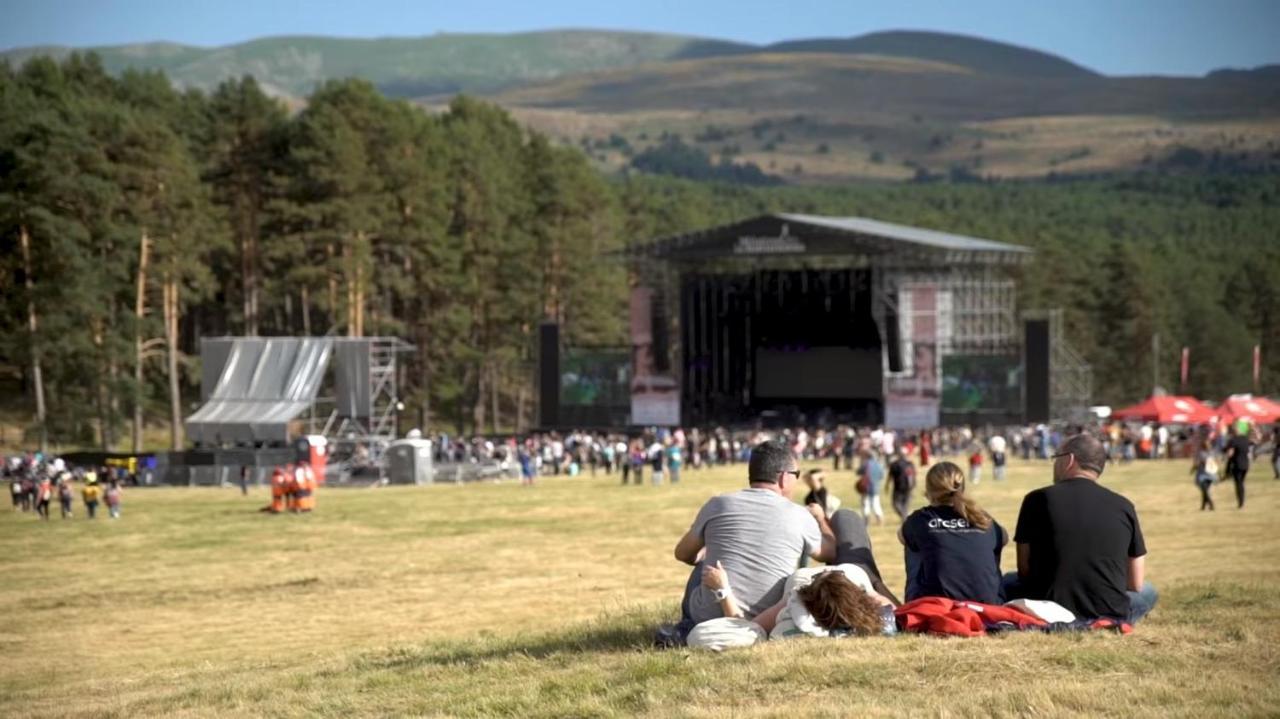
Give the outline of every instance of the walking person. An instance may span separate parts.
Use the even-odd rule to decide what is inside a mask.
[[[68,477],[60,477],[57,482],[58,494],[60,504],[61,516],[64,520],[72,517],[72,510],[73,494]]]
[[[1252,447],[1248,431],[1239,424],[1233,424],[1229,430],[1230,436],[1226,445],[1227,469],[1234,483],[1238,509],[1242,509],[1245,502],[1245,480],[1249,469]]]
[[[49,520],[49,507],[53,493],[53,488],[52,481],[47,476],[41,479],[36,489],[35,505],[38,516],[46,521]]]
[[[1218,468],[1211,444],[1208,439],[1204,439],[1196,453],[1192,466],[1195,482],[1201,493],[1202,499],[1200,510],[1203,511],[1207,508],[1210,512],[1214,510],[1214,505],[1210,490],[1217,478]]]
[[[107,488],[105,494],[105,500],[109,513],[110,519],[118,519],[121,514],[121,500],[122,490],[118,480],[112,479]]]
[[[96,516],[96,512],[101,496],[101,491],[97,481],[96,474],[91,471],[85,475],[85,484],[82,490],[82,499],[85,505],[87,517],[93,520]]]
[[[878,525],[883,525],[883,513],[880,496],[881,490],[885,475],[885,470],[883,465],[870,448],[864,448],[862,452],[862,464],[859,470],[860,478],[858,482],[859,491],[862,495],[863,515],[865,522],[870,525],[870,520],[873,515]]]
[[[895,512],[903,522],[907,519],[911,494],[916,484],[916,471],[914,466],[910,461],[907,453],[898,452],[889,466],[888,471],[892,493],[892,505]]]

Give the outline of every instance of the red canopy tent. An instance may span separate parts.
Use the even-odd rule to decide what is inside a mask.
[[[1136,420],[1180,424],[1197,424],[1211,422],[1218,413],[1195,398],[1187,396],[1152,396],[1142,403],[1113,411],[1111,417],[1121,420]]]
[[[1280,404],[1265,397],[1255,397],[1251,395],[1231,395],[1219,405],[1218,411],[1224,420],[1233,421],[1240,419],[1247,419],[1256,424],[1269,424],[1280,421]]]

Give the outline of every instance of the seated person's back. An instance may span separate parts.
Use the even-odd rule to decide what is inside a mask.
[[[706,549],[704,563],[713,565],[718,561],[733,580],[733,591],[746,615],[750,617],[778,602],[786,578],[794,571],[801,557],[819,551],[822,537],[814,520],[803,507],[776,493],[764,489],[748,488],[733,493],[714,497],[703,506],[690,531],[701,535]],[[690,596],[690,611],[696,622],[720,616],[719,600],[700,585]]]
[[[1032,545],[1027,596],[1052,600],[1083,617],[1125,617],[1129,611],[1129,601],[1125,591],[1128,559],[1145,554],[1146,550],[1134,508],[1129,500],[1089,479],[1070,479],[1032,492],[1025,498],[1017,529],[1017,542]]]
[[[1130,600],[1127,590],[1135,590],[1130,563],[1147,554],[1135,508],[1128,499],[1098,484],[1096,479],[1106,458],[1085,459],[1084,473],[1071,470],[1077,460],[1068,451],[1056,459],[1054,484],[1031,492],[1025,497],[1019,516],[1015,538],[1019,546],[1019,571],[1022,594],[1029,598],[1052,600],[1081,617],[1122,619],[1130,615]],[[1088,451],[1101,452],[1100,447],[1089,446]]]
[[[1001,552],[1008,539],[1007,532],[971,499],[965,496],[965,473],[952,462],[941,462],[930,469],[926,477],[925,492],[931,504],[910,514],[898,535],[905,548],[907,578],[906,601],[932,596],[994,604],[1002,603],[999,568]]]
[[[685,590],[681,624],[690,627],[697,623],[722,616],[721,599],[702,584],[701,568],[720,566],[731,577],[736,606],[749,618],[770,607],[780,599],[784,582],[797,566],[802,555],[810,555],[825,561],[834,556],[834,541],[826,535],[809,511],[791,501],[790,496],[800,477],[795,458],[788,446],[779,442],[762,442],[753,449],[748,468],[748,488],[712,498],[703,505],[689,530],[676,545],[674,553],[678,560],[694,566]]]

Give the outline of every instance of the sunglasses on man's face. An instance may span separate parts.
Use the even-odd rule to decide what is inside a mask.
[[[794,476],[797,480],[800,476],[800,472],[797,468],[797,470],[784,470],[780,473],[785,475],[789,474]]]

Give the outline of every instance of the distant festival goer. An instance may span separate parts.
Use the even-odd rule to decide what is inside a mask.
[[[898,514],[900,521],[905,521],[908,514],[911,494],[916,484],[916,470],[905,453],[897,453],[889,466],[888,472],[892,493],[892,504],[894,511]]]
[[[970,448],[970,452],[968,460],[969,466],[969,480],[970,484],[976,485],[980,483],[983,460],[983,449],[980,442],[975,442]]]
[[[1201,493],[1202,499],[1200,510],[1214,510],[1214,503],[1211,496],[1211,487],[1217,480],[1218,468],[1210,440],[1206,438],[1202,440],[1193,461],[1191,470],[1194,476],[1195,482]]]
[[[1248,432],[1241,432],[1239,427],[1233,424],[1229,429],[1230,436],[1227,442],[1225,450],[1227,460],[1226,464],[1228,473],[1232,478],[1234,485],[1238,509],[1243,508],[1245,501],[1245,481],[1249,468],[1252,449],[1252,445]]]
[[[925,495],[930,504],[912,513],[898,532],[898,538],[905,548],[906,576],[905,600],[909,602],[927,595],[992,604],[1002,604],[1000,564],[1001,553],[1009,538],[1006,530],[965,493],[965,476],[960,467],[950,462],[939,462],[928,471],[925,482]]]
[[[993,476],[993,480],[998,482],[1005,480],[1005,471],[1007,460],[1007,443],[1004,437],[998,434],[994,434],[990,439],[988,444],[992,460]]]
[[[57,481],[58,495],[60,504],[61,516],[64,520],[72,517],[72,509],[73,495],[69,477],[59,477]]]
[[[870,518],[875,517],[877,525],[884,525],[884,510],[881,506],[881,487],[884,483],[884,466],[868,446],[859,451],[864,464],[858,470],[860,476],[858,482],[858,487],[865,487],[866,492],[859,490],[863,498],[863,518],[870,522]]]
[[[104,496],[105,502],[111,519],[118,519],[121,515],[122,489],[118,480],[112,478],[107,487]]]
[[[1081,618],[1105,618],[1136,623],[1154,608],[1159,594],[1145,578],[1146,548],[1135,508],[1129,500],[1097,483],[1108,459],[1099,440],[1083,433],[1069,438],[1053,456],[1053,485],[1029,492],[1022,503],[1015,534],[1018,573],[1004,576],[1004,598],[1046,599],[1057,603]]]
[[[682,446],[683,442],[678,438],[668,441],[668,444],[665,450],[668,475],[671,484],[678,484],[680,480],[680,472],[683,461]]]
[[[95,473],[91,471],[86,473],[85,480],[85,484],[82,490],[82,499],[85,505],[87,515],[90,520],[96,518],[96,512],[101,496],[101,490]]]
[[[53,493],[53,488],[52,481],[46,476],[39,481],[36,491],[35,505],[38,516],[46,521],[49,520],[49,507]]]
[[[808,471],[805,476],[805,482],[809,489],[802,503],[807,506],[816,504],[821,507],[825,516],[830,517],[841,505],[839,498],[829,492],[825,484],[825,475],[823,471],[815,468]]]

